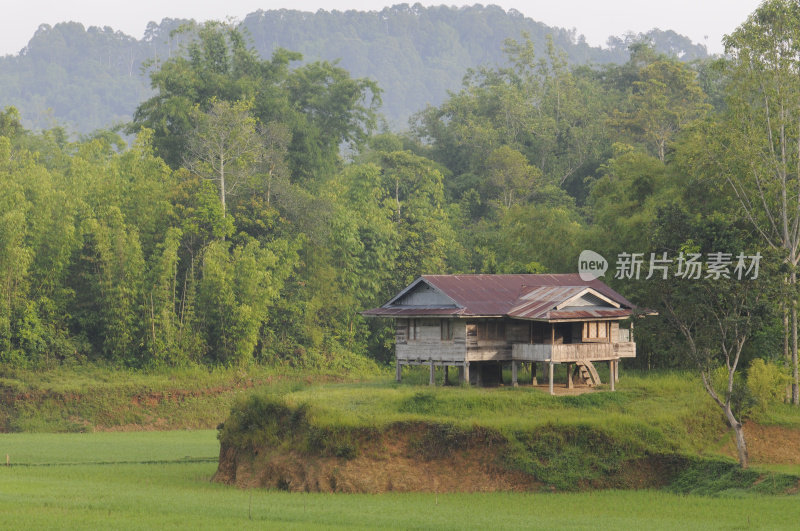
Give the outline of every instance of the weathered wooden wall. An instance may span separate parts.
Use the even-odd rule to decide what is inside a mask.
[[[520,344],[514,344],[512,348],[512,356],[514,360],[523,361],[547,361],[551,360],[555,362],[572,362],[584,360],[594,361],[611,360],[626,357],[635,357],[635,343],[631,342],[615,343],[582,343],[554,345]]]
[[[421,362],[427,360],[442,362],[462,362],[466,360],[466,345],[465,341],[466,331],[465,322],[457,319],[451,321],[453,329],[453,339],[444,341],[441,337],[442,332],[440,319],[418,319],[414,322],[416,334],[411,333],[412,339],[400,340],[400,336],[405,330],[405,326],[398,326],[400,333],[396,335],[396,350],[397,360],[403,362],[410,361]]]
[[[453,339],[442,339],[442,319],[423,318],[419,319],[398,319],[396,326],[396,354],[398,362],[421,363],[431,360],[438,364],[459,363],[470,361],[539,361],[572,362],[584,360],[609,360],[636,356],[635,342],[617,341],[619,337],[627,338],[627,329],[620,330],[618,322],[610,323],[610,342],[581,342],[583,323],[565,323],[561,325],[561,335],[557,334],[555,344],[549,344],[550,337],[544,337],[546,344],[530,344],[532,327],[528,323],[510,322],[505,327],[506,339],[494,339],[467,337],[468,322],[460,319],[450,319]],[[571,343],[564,343],[564,333],[570,333]]]

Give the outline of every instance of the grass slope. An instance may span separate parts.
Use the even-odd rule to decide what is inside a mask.
[[[237,397],[248,393],[255,387],[269,386],[275,389],[295,389],[304,381],[337,381],[376,377],[376,373],[352,373],[346,375],[311,371],[285,370],[255,366],[247,369],[208,369],[199,367],[148,372],[87,365],[44,371],[26,371],[0,367],[0,432],[90,432],[98,430],[164,430],[213,428],[226,417]]]
[[[412,455],[423,460],[445,456],[483,440],[497,446],[497,464],[506,470],[522,472],[551,488],[570,490],[603,487],[627,488],[668,484],[678,492],[712,493],[725,491],[781,493],[796,490],[799,477],[774,472],[740,471],[731,458],[719,455],[728,432],[718,411],[692,375],[676,373],[626,375],[617,391],[554,397],[530,387],[482,389],[459,387],[436,387],[380,382],[368,384],[317,385],[290,390],[265,390],[238,401],[219,436],[224,450],[233,449],[230,461],[240,463],[260,453],[259,460],[274,459],[277,454],[294,454],[293,459],[336,458],[349,460],[387,448],[386,442],[400,432]],[[221,480],[237,480],[236,470],[221,464]],[[783,423],[796,423],[800,413],[783,411]],[[258,476],[258,470],[242,470],[246,477]],[[252,465],[273,468],[273,460]],[[294,482],[290,489],[308,488]]]

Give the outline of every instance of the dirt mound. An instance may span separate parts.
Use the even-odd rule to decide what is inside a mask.
[[[556,490],[555,486],[543,483],[530,474],[502,466],[508,443],[490,432],[477,429],[460,438],[461,445],[444,448],[426,444],[440,427],[421,425],[402,424],[376,434],[367,440],[360,441],[357,455],[346,457],[323,456],[291,449],[260,446],[243,449],[222,444],[218,469],[212,480],[245,488],[269,488],[297,492],[383,493],[392,491],[403,492],[475,492]],[[575,486],[581,490],[604,488],[659,488],[668,484],[686,463],[667,456],[650,456],[627,461],[614,473],[601,479],[581,481]]]
[[[221,448],[219,467],[213,480],[242,487],[276,488],[289,491],[365,493],[402,492],[472,492],[495,491],[528,491],[541,486],[532,477],[521,472],[504,470],[496,464],[497,453],[491,445],[477,439],[471,441],[465,448],[448,452],[444,455],[426,456],[418,445],[420,435],[419,430],[392,429],[382,433],[380,437],[361,444],[359,455],[352,458],[326,457],[261,447],[246,451],[228,447]]]

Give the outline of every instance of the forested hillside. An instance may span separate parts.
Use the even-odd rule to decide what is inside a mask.
[[[259,55],[241,30],[215,21],[181,31],[182,53],[160,50],[150,72],[153,93],[137,107],[124,132],[136,138],[131,146],[107,129],[73,142],[59,126],[39,132],[25,128],[19,110],[9,106],[0,113],[0,369],[91,362],[138,367],[260,364],[342,369],[391,360],[394,334],[391,322],[364,319],[359,312],[382,303],[422,273],[573,273],[582,250],[591,249],[609,259],[606,281],[631,300],[662,315],[636,322],[637,359],[630,361],[642,367],[695,367],[706,384],[723,374],[727,412],[745,407],[735,370],[757,358],[767,361],[766,380],[791,367],[797,404],[797,268],[800,258],[800,131],[798,127],[800,12],[795,1],[775,0],[766,3],[726,40],[728,58],[686,63],[642,43],[632,43],[628,61],[597,66],[575,65],[552,38],[539,47],[531,37],[505,41],[502,64],[466,70],[462,88],[414,116],[407,134],[379,129],[380,102],[390,92],[328,60],[299,63],[300,53],[280,48],[269,56]]]
[[[269,57],[278,46],[303,54],[299,63],[321,60],[336,61],[355,77],[371,77],[384,91],[382,112],[394,127],[404,127],[409,116],[427,106],[442,104],[449,90],[457,90],[467,69],[505,63],[502,46],[506,38],[521,39],[525,32],[538,50],[543,52],[547,35],[551,36],[556,47],[566,52],[569,64],[604,63],[624,63],[629,58],[628,45],[642,39],[651,41],[656,50],[688,61],[706,56],[705,48],[671,31],[652,30],[646,34],[612,37],[606,50],[588,46],[574,31],[548,27],[512,10],[507,12],[497,6],[435,7],[401,4],[375,12],[303,12],[291,10],[258,11],[247,16],[239,27],[261,57]],[[142,65],[149,60],[154,68],[179,52],[185,34],[173,33],[185,20],[163,19],[160,24],[150,23],[140,40],[109,28],[85,27],[77,23],[42,25],[19,55],[0,57],[0,107],[16,105],[27,128],[43,129],[63,124],[70,131],[85,133],[131,119],[135,107],[152,94],[147,75],[142,73]]]

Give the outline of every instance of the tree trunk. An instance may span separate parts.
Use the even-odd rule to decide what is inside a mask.
[[[788,309],[784,301],[782,306],[783,314],[784,347],[783,351],[784,353],[784,359],[786,363],[790,363],[791,357],[789,347],[789,314]]]
[[[400,221],[401,211],[401,207],[399,199],[399,179],[395,179],[395,189],[396,211],[396,221],[398,222]]]
[[[223,219],[226,215],[225,188],[225,167],[226,157],[224,151],[221,150],[218,155],[219,161],[219,170],[218,177],[219,183],[220,199],[222,210],[222,215]]]
[[[271,195],[271,187],[272,181],[273,171],[271,168],[268,174],[267,189],[266,197],[267,207],[270,207]]]
[[[791,317],[792,323],[792,394],[792,403],[795,405],[800,405],[800,389],[798,383],[798,354],[797,311],[796,300],[793,300],[792,305]]]
[[[795,405],[800,405],[800,389],[798,377],[798,335],[797,328],[798,324],[797,319],[797,303],[795,289],[797,282],[796,272],[792,271],[790,278],[792,298],[791,318],[792,338],[792,403]]]
[[[740,422],[737,421],[730,408],[728,403],[725,408],[726,419],[730,427],[734,430],[735,438],[740,466],[744,469],[748,468],[748,455],[746,443],[743,432],[743,428]]]

